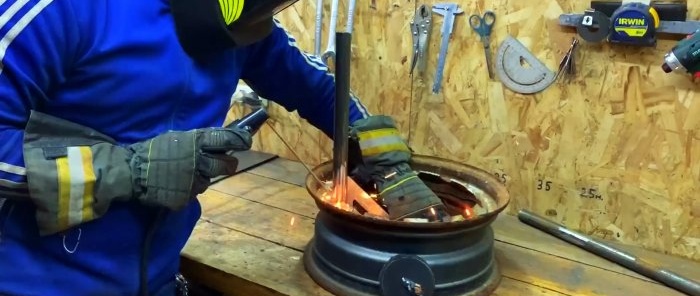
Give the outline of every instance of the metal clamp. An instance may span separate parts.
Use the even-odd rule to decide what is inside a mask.
[[[402,277],[401,280],[404,285],[404,286],[411,295],[416,296],[423,296],[423,290],[421,285],[405,277]]]
[[[430,39],[432,23],[432,13],[430,9],[427,5],[421,5],[416,11],[413,21],[410,24],[413,42],[413,57],[410,70],[411,77],[415,68],[418,68],[418,72],[424,72],[426,65],[426,58],[429,40]]]
[[[384,296],[408,295],[415,296],[431,296],[435,294],[436,285],[435,276],[429,264],[420,256],[408,254],[396,254],[386,262],[380,271],[379,281],[380,285],[381,295]]]

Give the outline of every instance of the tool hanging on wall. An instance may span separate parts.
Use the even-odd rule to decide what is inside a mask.
[[[575,74],[575,52],[577,48],[579,43],[578,39],[572,37],[572,43],[569,49],[565,55],[560,62],[559,69],[556,76],[556,80],[562,77],[564,77],[565,82],[569,82]]]
[[[332,0],[331,4],[330,21],[328,34],[328,38],[327,47],[325,51],[321,57],[323,63],[330,67],[329,62],[331,59],[335,62],[336,33],[337,29],[338,7],[338,0]]]
[[[429,40],[431,35],[432,23],[432,11],[425,5],[421,5],[416,11],[413,21],[411,21],[410,25],[413,43],[413,56],[410,71],[410,75],[412,76],[415,68],[417,68],[419,73],[423,73],[425,71],[426,63],[426,58]]]
[[[696,78],[700,78],[700,30],[682,40],[667,53],[664,55],[664,62],[661,66],[665,73],[670,73],[674,71],[684,71],[691,74]]]
[[[539,92],[545,89],[555,81],[556,74],[540,61],[523,45],[516,39],[511,36],[507,36],[500,46],[498,52],[495,62],[496,72],[501,82],[512,91],[524,94],[530,94]]]
[[[580,37],[585,41],[594,43],[601,42],[607,39],[610,34],[611,28],[610,18],[602,12],[590,9],[585,11],[583,17],[576,22],[576,30]]]
[[[436,94],[440,91],[449,43],[449,40],[453,31],[455,15],[463,13],[463,10],[455,3],[441,3],[433,5],[433,12],[438,14],[444,17],[444,20],[441,31],[441,35],[442,39],[440,47],[440,51],[438,61],[438,66],[432,90],[432,92]]]
[[[576,27],[578,33],[583,40],[594,43],[605,41],[618,44],[625,44],[643,46],[655,46],[658,33],[675,34],[691,34],[700,28],[700,22],[684,20],[687,9],[685,4],[657,4],[651,5],[649,0],[627,0],[620,2],[616,2],[595,1],[591,2],[591,9],[586,10],[583,14],[562,14],[559,18],[560,25],[565,26]]]
[[[336,41],[337,25],[339,0],[333,0],[331,4],[331,12],[330,23],[327,47],[326,51],[322,54],[321,58],[324,64],[330,67],[332,66],[331,61],[335,64],[336,52]],[[356,4],[356,0],[348,0],[348,6],[346,28],[346,32],[352,34],[353,30],[354,18],[354,12]]]
[[[469,21],[470,25],[474,31],[478,33],[484,48],[487,68],[490,80],[494,78],[494,75],[492,70],[491,61],[492,59],[490,49],[490,37],[493,26],[496,20],[495,14],[491,11],[486,11],[483,16],[480,16],[475,14],[470,16]]]
[[[314,53],[317,57],[321,55],[322,38],[323,12],[323,0],[317,0],[316,5],[315,29],[315,36]]]

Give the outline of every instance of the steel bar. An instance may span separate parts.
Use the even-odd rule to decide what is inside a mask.
[[[520,210],[518,214],[519,220],[527,224],[586,250],[638,273],[657,281],[686,294],[694,296],[700,296],[700,283],[699,283],[653,264],[642,259],[577,232],[568,229],[562,225],[554,222],[527,210]]]
[[[351,49],[351,33],[345,32],[336,32],[336,46],[335,93],[336,97],[334,109],[334,132],[333,136],[334,144],[333,151],[334,193],[337,201],[344,202],[347,195],[347,170],[349,119],[350,83]]]

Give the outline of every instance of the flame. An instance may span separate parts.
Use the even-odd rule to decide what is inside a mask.
[[[290,222],[290,226],[293,226],[295,221],[295,217],[291,217]]]
[[[472,208],[468,207],[466,208],[465,208],[464,212],[466,217],[469,218],[470,218],[474,215],[473,210]]]
[[[361,198],[365,199],[369,199],[370,197],[368,194],[364,193],[363,193],[361,194]]]
[[[324,192],[321,194],[322,200],[326,201],[330,200],[330,194],[328,192]]]
[[[434,209],[434,208],[431,207],[430,210],[432,215],[436,215],[436,213]]]

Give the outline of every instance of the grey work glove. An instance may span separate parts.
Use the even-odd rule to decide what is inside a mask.
[[[41,235],[53,234],[101,217],[105,214],[113,201],[138,200],[148,205],[165,207],[174,210],[182,209],[193,197],[206,190],[212,177],[235,173],[237,163],[235,158],[224,153],[250,149],[252,140],[249,132],[236,128],[208,128],[185,131],[171,131],[145,141],[126,146],[119,145],[111,138],[87,127],[42,113],[33,111],[26,126],[23,148],[30,197],[37,208],[36,217]]]
[[[360,156],[359,163],[352,163],[354,168],[350,175],[359,183],[366,186],[370,183],[376,184],[378,195],[392,220],[400,220],[406,218],[425,218],[431,221],[443,220],[449,217],[441,200],[417,175],[410,167],[409,163],[412,153],[396,128],[394,121],[390,117],[378,115],[359,120],[352,124],[350,132],[351,142],[358,143]]]

